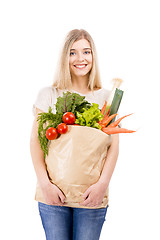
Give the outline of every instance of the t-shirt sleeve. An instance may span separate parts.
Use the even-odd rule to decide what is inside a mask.
[[[44,87],[40,89],[38,93],[35,101],[32,107],[32,111],[34,116],[35,116],[36,111],[36,107],[37,108],[43,111],[44,112],[48,112],[49,108],[49,107],[51,104],[51,88],[49,87]]]

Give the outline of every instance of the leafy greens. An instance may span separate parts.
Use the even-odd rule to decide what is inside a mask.
[[[75,123],[79,124],[83,126],[87,126],[95,128],[101,129],[101,127],[98,122],[103,119],[103,115],[98,107],[99,107],[99,105],[95,103],[94,102],[90,108],[86,110],[87,109],[82,109],[85,110],[81,113],[77,112],[77,118],[75,122]]]
[[[85,96],[82,96],[76,93],[70,93],[68,90],[65,94],[63,91],[63,95],[61,98],[61,96],[57,98],[56,107],[56,113],[60,113],[59,114],[67,112],[71,112],[75,115],[76,115],[76,111],[82,112],[84,108],[87,109],[91,106],[91,105],[92,104],[85,100]]]
[[[44,153],[44,156],[45,158],[47,154],[48,156],[48,144],[49,140],[46,137],[46,130],[50,127],[52,127],[57,128],[58,124],[60,124],[62,121],[63,114],[54,114],[52,113],[52,109],[49,105],[49,110],[47,114],[46,112],[40,113],[38,114],[37,121],[39,122],[38,129],[38,138],[42,149]]]
[[[38,138],[40,143],[41,149],[42,149],[44,153],[44,157],[46,157],[47,154],[48,156],[48,144],[49,140],[46,137],[46,130],[50,127],[58,128],[57,127],[58,125],[63,122],[62,118],[64,113],[67,112],[72,112],[76,117],[76,112],[83,112],[85,108],[86,109],[87,109],[92,105],[87,101],[85,100],[85,96],[82,96],[76,93],[70,93],[68,90],[65,94],[63,91],[63,96],[58,97],[55,105],[56,107],[56,114],[54,114],[53,115],[51,106],[49,106],[49,108],[48,113],[44,112],[43,113],[39,113],[38,116],[37,120],[39,125],[38,126]]]

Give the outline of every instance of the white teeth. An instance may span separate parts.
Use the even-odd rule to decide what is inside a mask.
[[[79,68],[83,68],[87,65],[75,65],[75,67]]]

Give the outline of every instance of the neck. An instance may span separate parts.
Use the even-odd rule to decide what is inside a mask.
[[[89,91],[88,85],[88,81],[89,81],[88,75],[84,76],[77,76],[79,77],[75,76],[72,76],[72,89],[76,91],[82,91],[86,92],[84,91]]]

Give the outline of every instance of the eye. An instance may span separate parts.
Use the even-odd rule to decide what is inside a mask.
[[[74,52],[70,52],[70,56],[74,55],[76,53]]]
[[[92,53],[90,52],[92,51],[86,51],[83,53],[88,54]]]

